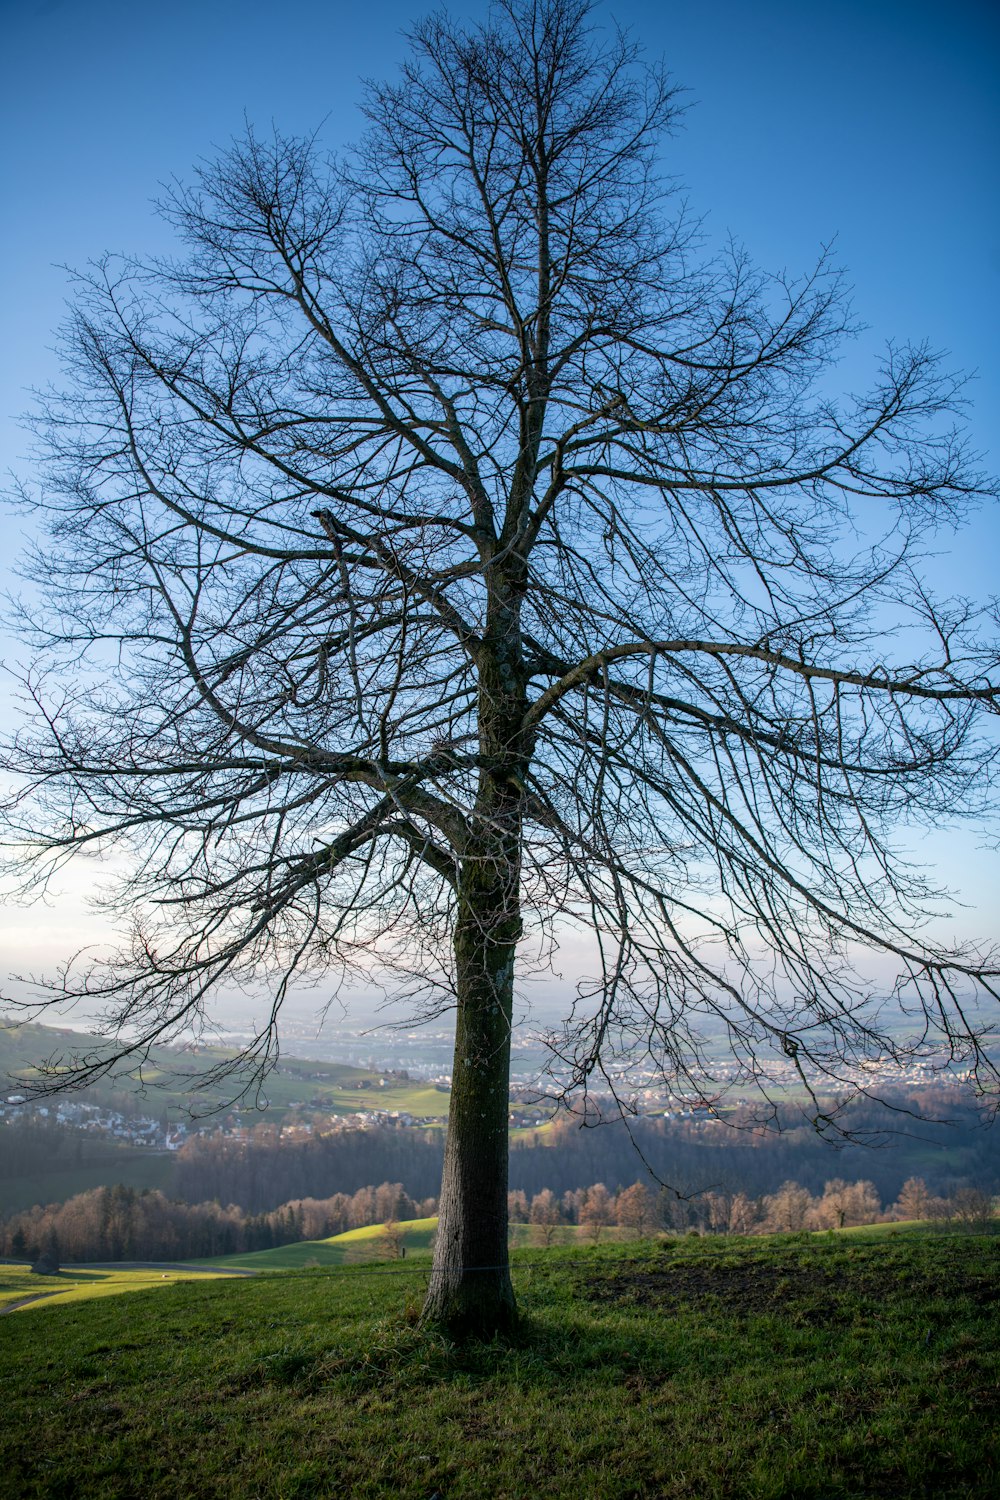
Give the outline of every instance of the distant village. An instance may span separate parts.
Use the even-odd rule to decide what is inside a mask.
[[[43,1103],[17,1091],[0,1095],[0,1125],[30,1122],[72,1129],[85,1135],[160,1152],[178,1152],[192,1134],[209,1134],[249,1140],[261,1125],[271,1123],[261,1113],[230,1111],[224,1115],[192,1119],[130,1113],[77,1099],[51,1099]],[[430,1078],[408,1080],[436,1087],[442,1092],[441,1114],[418,1116],[404,1110],[371,1107],[333,1114],[321,1094],[288,1103],[282,1112],[280,1132],[285,1140],[339,1132],[390,1128],[423,1129],[446,1120],[450,1076],[442,1073]],[[667,1099],[651,1075],[632,1074],[627,1097],[638,1115],[710,1126],[718,1120],[710,1102],[698,1099],[682,1103]],[[969,1080],[965,1070],[943,1070],[928,1060],[913,1062],[904,1072],[889,1060],[868,1063],[865,1073],[873,1086],[966,1090]],[[536,1085],[514,1081],[510,1090],[509,1126],[513,1130],[540,1130],[551,1119],[551,1106],[540,1099]],[[735,1064],[721,1063],[713,1072],[712,1087],[723,1090],[735,1077]],[[398,1081],[398,1073],[358,1082],[358,1091],[373,1092]],[[791,1063],[781,1069],[787,1086],[793,1085],[797,1076]],[[750,1099],[729,1096],[728,1106],[748,1106]],[[604,1101],[595,1096],[594,1105],[614,1107],[610,1096]]]

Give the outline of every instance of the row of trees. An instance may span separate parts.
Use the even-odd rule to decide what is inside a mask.
[[[205,1202],[193,1205],[172,1201],[158,1191],[140,1191],[121,1185],[95,1189],[76,1196],[65,1203],[39,1206],[13,1216],[0,1229],[0,1255],[35,1260],[41,1255],[52,1261],[182,1260],[268,1249],[303,1240],[324,1238],[357,1227],[427,1216],[436,1212],[436,1199],[413,1200],[398,1183],[367,1186],[350,1195],[341,1192],[326,1199],[307,1198],[292,1201],[269,1213],[249,1214],[237,1206]]]
[[[871,1180],[848,1182],[838,1177],[827,1181],[821,1194],[813,1195],[796,1181],[788,1180],[774,1193],[752,1199],[743,1189],[719,1187],[686,1199],[666,1190],[655,1192],[640,1181],[613,1193],[602,1183],[558,1196],[547,1188],[529,1198],[522,1190],[508,1194],[509,1221],[535,1226],[540,1243],[551,1244],[560,1225],[579,1225],[588,1229],[595,1242],[611,1227],[641,1236],[657,1231],[753,1234],[833,1229],[889,1221],[928,1219],[983,1229],[992,1217],[992,1195],[982,1187],[965,1183],[942,1195],[932,1194],[923,1178],[910,1177],[895,1201],[884,1206]]]
[[[400,1221],[434,1215],[437,1199],[414,1200],[399,1184],[386,1182],[347,1194],[293,1200],[268,1213],[248,1214],[237,1206],[212,1203],[189,1205],[169,1200],[159,1191],[140,1192],[121,1185],[90,1190],[61,1205],[37,1206],[10,1218],[0,1229],[0,1255],[36,1260],[43,1255],[51,1261],[191,1259],[272,1248],[299,1241],[321,1239],[357,1227],[384,1224],[387,1229],[378,1254],[389,1256],[401,1253]],[[831,1179],[817,1196],[790,1179],[774,1193],[751,1199],[742,1189],[716,1188],[687,1199],[637,1182],[612,1192],[602,1182],[559,1195],[547,1188],[530,1197],[519,1189],[508,1194],[510,1224],[531,1224],[538,1243],[551,1245],[561,1225],[580,1225],[596,1243],[611,1228],[641,1237],[659,1231],[746,1234],[832,1229],[888,1221],[928,1219],[982,1231],[992,1218],[992,1196],[981,1187],[965,1183],[940,1196],[931,1192],[923,1178],[911,1177],[895,1201],[884,1206],[872,1181]]]

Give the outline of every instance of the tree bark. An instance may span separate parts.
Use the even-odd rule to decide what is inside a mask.
[[[489,1336],[512,1329],[518,1317],[508,1263],[507,1228],[509,1057],[515,943],[492,941],[484,933],[488,913],[480,906],[463,914],[456,937],[459,994],[451,1098],[433,1271],[423,1312],[424,1320],[443,1326],[454,1336]]]
[[[521,931],[520,905],[522,798],[529,748],[523,743],[525,706],[516,597],[509,593],[498,601],[494,594],[486,646],[480,660],[479,702],[482,761],[472,832],[461,862],[454,943],[457,997],[456,1035],[449,1117],[433,1272],[422,1317],[458,1336],[489,1336],[511,1330],[518,1318],[508,1263],[507,1223],[509,1073],[515,954]]]

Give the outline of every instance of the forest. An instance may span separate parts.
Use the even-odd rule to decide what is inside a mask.
[[[547,1189],[559,1196],[602,1182],[615,1191],[640,1177],[686,1196],[736,1184],[753,1199],[776,1192],[782,1183],[793,1178],[815,1196],[832,1177],[872,1181],[882,1203],[895,1201],[908,1177],[921,1176],[934,1194],[944,1194],[966,1181],[1000,1190],[996,1161],[996,1142],[971,1100],[964,1102],[952,1091],[899,1092],[884,1104],[859,1102],[840,1119],[852,1136],[833,1148],[789,1110],[778,1131],[763,1131],[733,1114],[725,1122],[706,1117],[671,1119],[643,1116],[593,1126],[563,1112],[544,1130],[511,1138],[508,1188],[531,1197]],[[192,1136],[175,1158],[171,1194],[192,1204],[206,1200],[238,1204],[249,1213],[269,1212],[291,1198],[352,1193],[372,1182],[399,1181],[415,1199],[437,1193],[444,1143],[441,1131],[392,1128],[319,1132],[303,1137],[263,1126],[247,1138],[220,1134]],[[914,1120],[908,1110],[928,1118]]]
[[[361,1226],[384,1224],[386,1234],[371,1247],[374,1259],[395,1259],[401,1252],[400,1222],[437,1214],[437,1198],[414,1200],[396,1182],[324,1198],[299,1198],[267,1213],[249,1214],[233,1204],[175,1202],[154,1189],[141,1192],[123,1185],[90,1190],[63,1203],[16,1214],[0,1227],[0,1254],[47,1265],[109,1261],[180,1261],[272,1249],[306,1240],[321,1240]],[[794,1179],[784,1182],[775,1193],[753,1198],[743,1189],[722,1186],[686,1197],[638,1180],[616,1192],[599,1183],[557,1195],[548,1187],[531,1196],[518,1188],[507,1196],[510,1225],[530,1225],[530,1241],[540,1246],[552,1246],[565,1226],[576,1226],[593,1244],[610,1234],[640,1237],[656,1233],[744,1235],[841,1229],[885,1221],[930,1221],[944,1227],[987,1233],[992,1216],[992,1196],[983,1188],[967,1183],[936,1196],[921,1177],[908,1178],[894,1202],[883,1203],[872,1181],[831,1178],[815,1196]]]

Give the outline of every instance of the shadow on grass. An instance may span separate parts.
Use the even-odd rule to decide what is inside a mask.
[[[378,1390],[384,1397],[456,1383],[467,1386],[497,1381],[522,1387],[588,1377],[594,1370],[627,1372],[641,1368],[668,1378],[670,1361],[662,1337],[619,1326],[619,1320],[596,1318],[591,1308],[581,1320],[564,1321],[525,1312],[513,1331],[487,1340],[471,1337],[458,1342],[437,1329],[420,1323],[410,1308],[374,1323],[365,1344],[318,1350],[292,1341],[259,1357],[234,1374],[225,1387],[227,1394],[240,1395],[267,1387],[289,1388],[304,1395],[336,1390],[351,1397]]]

